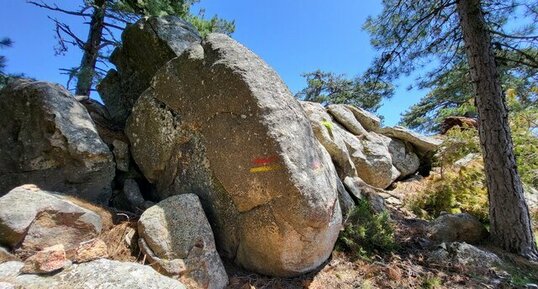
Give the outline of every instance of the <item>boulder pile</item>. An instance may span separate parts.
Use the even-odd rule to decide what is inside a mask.
[[[314,270],[330,257],[344,218],[362,196],[369,197],[376,210],[383,210],[384,189],[396,181],[412,176],[427,162],[439,144],[438,140],[418,135],[403,128],[382,127],[380,119],[365,110],[348,105],[323,105],[296,100],[277,73],[249,49],[224,34],[211,34],[202,39],[191,25],[176,17],[143,18],[122,33],[123,45],[114,51],[111,62],[116,65],[98,87],[104,106],[88,98],[74,96],[58,85],[30,80],[15,80],[0,91],[0,104],[2,108],[0,134],[0,246],[0,278],[0,282],[28,288],[52,287],[73,289],[81,284],[92,287],[139,288],[224,288],[229,281],[221,257],[247,270],[273,276],[295,276]],[[127,247],[141,254],[150,266],[106,260],[117,251],[101,239],[112,220],[107,220],[113,213],[126,219],[139,218],[137,228],[122,235]],[[87,201],[111,207],[106,217]]]

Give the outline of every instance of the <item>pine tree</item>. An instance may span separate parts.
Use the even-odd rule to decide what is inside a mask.
[[[384,9],[381,15],[368,21],[366,27],[371,33],[373,46],[383,51],[375,62],[372,71],[375,76],[390,81],[402,75],[409,75],[417,69],[424,69],[437,64],[433,70],[427,75],[427,79],[433,79],[453,69],[457,64],[466,63],[469,68],[479,119],[481,148],[483,152],[490,206],[491,237],[494,243],[507,250],[534,260],[538,260],[538,251],[531,228],[529,212],[523,194],[522,184],[517,170],[504,96],[501,88],[495,53],[503,55],[506,61],[512,61],[528,66],[535,66],[538,58],[533,49],[529,52],[525,48],[534,47],[538,41],[538,36],[534,36],[532,25],[508,32],[505,24],[511,15],[525,15],[535,20],[538,15],[537,3],[533,1],[515,0],[511,1],[449,0],[421,1],[417,0],[383,0]]]

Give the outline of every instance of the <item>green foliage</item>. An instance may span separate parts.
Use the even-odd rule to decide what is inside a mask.
[[[414,197],[409,200],[409,205],[412,211],[424,218],[436,218],[443,211],[451,213],[467,212],[477,217],[484,223],[488,223],[488,203],[484,169],[480,153],[480,147],[477,130],[471,129],[465,129],[453,128],[448,132],[444,141],[435,157],[435,164],[441,168],[441,175],[430,177],[425,188]],[[510,118],[514,148],[519,173],[523,182],[533,187],[538,187],[538,138],[534,132],[538,126],[538,109],[529,107],[518,110],[519,101],[515,95],[508,94],[508,102],[512,110]],[[477,153],[477,158],[462,168],[455,167],[454,163],[471,153]]]
[[[410,128],[425,132],[438,132],[442,121],[449,116],[456,116],[477,117],[477,112],[474,103],[474,94],[471,82],[468,81],[470,78],[468,67],[465,63],[460,63],[452,69],[430,81],[422,81],[421,88],[430,89],[430,92],[403,114],[400,124]],[[502,85],[507,95],[517,95],[518,104],[520,110],[526,107],[535,106],[538,99],[538,89],[536,85],[538,78],[537,69],[528,67],[522,67],[518,64],[513,62],[503,63],[499,69]]]
[[[394,229],[387,212],[378,213],[374,213],[369,204],[366,200],[362,199],[358,204],[350,213],[346,221],[344,230],[340,235],[337,244],[337,249],[351,253],[353,257],[368,258],[374,253],[383,253],[392,251],[397,247],[394,238]]]
[[[416,87],[430,91],[423,99],[404,114],[401,124],[417,130],[436,132],[443,118],[450,115],[477,116],[472,99],[474,95],[465,53],[455,1],[448,0],[430,1],[414,1],[382,0],[383,9],[380,15],[368,19],[363,28],[370,33],[372,46],[380,51],[368,73],[373,77],[389,83],[402,76],[416,76]],[[538,2],[531,0],[512,0],[508,6],[504,0],[481,1],[491,36],[501,82],[505,90],[515,89],[523,104],[537,101],[535,84],[538,79],[538,37],[535,32],[537,27]]]
[[[365,77],[357,77],[353,79],[349,79],[342,75],[338,75],[333,73],[316,70],[318,71],[303,74],[307,82],[307,87],[299,92],[296,97],[303,100],[318,102],[324,105],[335,104],[349,104],[357,106],[372,112],[375,112],[380,106],[382,99],[391,97],[393,93],[393,87],[384,83],[379,82],[375,82]]]
[[[422,218],[433,219],[439,216],[441,212],[456,213],[467,212],[476,217],[484,223],[488,223],[488,197],[485,182],[485,177],[483,167],[480,163],[475,161],[475,162],[466,167],[444,171],[442,176],[436,176],[429,180],[424,190],[418,193],[415,197],[410,199],[410,207],[412,211]]]
[[[422,283],[421,288],[426,289],[435,289],[441,287],[442,283],[441,279],[439,277],[433,276],[435,277],[425,277]]]
[[[4,39],[0,39],[0,48],[4,48],[9,47],[12,45],[12,41],[8,38],[2,38]],[[6,60],[5,56],[1,55],[0,56],[0,75],[3,76],[4,74],[4,69],[6,64]]]

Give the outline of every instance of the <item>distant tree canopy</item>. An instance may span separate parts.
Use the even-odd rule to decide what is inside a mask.
[[[69,25],[53,17],[48,17],[55,23],[55,35],[58,41],[56,49],[56,54],[63,54],[67,52],[69,47],[75,47],[83,51],[82,58],[79,65],[73,68],[63,69],[64,73],[70,76],[67,85],[69,89],[71,82],[76,82],[75,95],[89,95],[94,86],[103,78],[107,71],[99,66],[107,64],[111,51],[121,43],[117,37],[127,24],[133,23],[144,16],[152,16],[175,15],[193,24],[199,31],[202,36],[212,32],[218,32],[230,34],[236,29],[233,21],[227,21],[216,16],[207,20],[202,9],[198,15],[193,15],[190,10],[192,5],[199,2],[199,0],[81,0],[78,10],[68,10],[57,5],[54,0],[46,1],[37,1],[29,0],[28,3],[48,10],[66,15],[81,17],[89,27],[87,38],[83,38],[73,32]]]
[[[363,77],[357,77],[353,79],[349,79],[342,75],[338,75],[334,73],[319,70],[312,72],[303,74],[307,82],[307,87],[297,93],[296,97],[303,100],[308,101],[318,102],[324,105],[335,104],[349,104],[357,106],[375,113],[380,106],[382,98],[389,98],[393,93],[393,89],[392,85],[384,83],[378,83],[372,82]]]
[[[453,1],[406,1],[386,0],[382,2],[386,8],[381,16],[368,19],[365,28],[372,36],[372,45],[383,52],[375,61],[370,72],[372,77],[382,82],[390,82],[402,75],[408,76],[419,70],[428,72],[417,77],[416,87],[430,91],[427,95],[402,115],[401,124],[424,132],[437,132],[440,121],[450,115],[476,116],[476,109],[472,100],[474,94],[464,49],[458,16]],[[534,84],[538,78],[538,36],[536,32],[538,16],[538,1],[532,0],[490,0],[482,2],[486,20],[488,24],[503,89],[516,94],[526,106],[536,104],[536,90]]]
[[[402,114],[402,118],[400,124],[419,131],[426,132],[439,132],[441,122],[448,116],[456,116],[477,117],[477,113],[474,101],[474,94],[472,84],[469,80],[470,78],[468,65],[464,62],[458,63],[450,70],[429,81],[424,82],[424,88],[431,90],[418,103],[414,105]],[[538,83],[537,85],[538,76],[537,69],[529,66],[521,66],[516,63],[500,63],[499,70],[503,89],[508,97],[517,97],[521,108],[538,106]]]

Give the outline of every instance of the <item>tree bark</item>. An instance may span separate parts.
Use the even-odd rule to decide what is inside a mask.
[[[529,259],[538,260],[538,251],[533,235],[528,207],[525,200],[522,183],[517,171],[504,94],[501,87],[490,38],[483,14],[480,0],[457,0],[457,7],[467,56],[474,85],[476,102],[479,118],[479,133],[484,162],[489,199],[489,217],[491,225],[490,230],[491,236],[494,243],[507,251],[521,255]]]
[[[76,95],[85,95],[89,96],[91,91],[94,75],[95,77],[95,69],[99,53],[102,37],[105,17],[106,5],[106,0],[94,0],[94,8],[90,23],[90,27],[88,37],[83,50],[83,55],[77,76]]]

